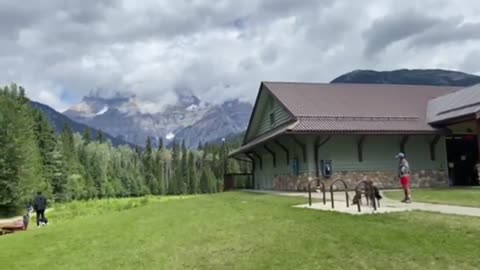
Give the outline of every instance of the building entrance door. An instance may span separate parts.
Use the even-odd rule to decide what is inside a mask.
[[[470,186],[479,184],[477,171],[476,170],[476,164],[478,161],[478,145],[476,135],[454,135],[446,138],[446,144],[449,176],[454,186]]]

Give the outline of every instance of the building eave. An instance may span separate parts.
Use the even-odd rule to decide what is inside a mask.
[[[274,139],[282,135],[287,133],[292,130],[295,126],[297,122],[296,121],[294,122],[287,122],[287,123],[257,137],[251,140],[247,143],[243,145],[239,148],[229,153],[228,157],[232,158],[241,154],[244,154],[252,150],[258,146],[261,145],[267,141]]]

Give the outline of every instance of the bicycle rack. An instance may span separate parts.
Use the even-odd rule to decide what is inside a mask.
[[[348,187],[345,181],[341,179],[336,179],[330,184],[330,188],[331,200],[332,209],[334,209],[334,202],[333,185],[338,182],[339,182],[343,183],[344,187],[344,189],[346,197],[346,204],[348,208],[349,206],[349,202]]]
[[[372,205],[375,211],[377,210],[377,203],[379,208],[380,206],[380,201],[376,199],[374,191],[373,185],[370,181],[364,180],[362,180],[357,184],[355,188],[355,192],[356,196],[358,196],[359,200],[357,203],[358,212],[361,212],[361,193],[360,188],[362,184],[363,184],[365,192],[364,191],[367,202],[367,205],[370,205],[370,200],[372,203]]]
[[[323,197],[323,204],[326,204],[326,193],[325,184],[319,179],[313,179],[308,182],[309,206],[313,205],[312,204],[311,189],[311,184],[313,181],[317,181],[317,187],[320,186],[322,191]]]

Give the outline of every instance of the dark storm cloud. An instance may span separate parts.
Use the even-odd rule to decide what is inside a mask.
[[[41,0],[28,2],[0,0],[0,72],[0,84],[16,81],[27,86],[27,92],[32,98],[49,104],[58,109],[65,109],[72,100],[65,101],[60,97],[71,96],[79,97],[99,87],[107,94],[112,91],[134,91],[139,98],[149,102],[148,109],[158,109],[175,98],[175,89],[188,89],[208,101],[217,102],[236,97],[253,100],[260,80],[284,80],[329,81],[342,73],[358,68],[374,68],[378,69],[422,66],[439,67],[444,63],[453,68],[470,67],[475,70],[475,65],[463,59],[478,48],[478,19],[476,15],[480,12],[480,2],[473,0],[462,1],[442,0],[441,6],[437,0],[411,1],[383,0],[361,1],[333,0],[251,0],[247,1],[215,0],[169,0],[115,1]],[[76,93],[66,95],[65,88]],[[371,57],[382,51],[382,57]]]
[[[480,23],[474,23],[464,22],[463,18],[450,18],[446,20],[425,32],[420,35],[413,37],[409,43],[410,47],[425,47],[441,45],[446,43],[457,42],[472,40],[476,40],[480,39]]]
[[[407,39],[412,36],[417,35],[442,22],[441,19],[429,17],[428,15],[412,10],[408,10],[398,13],[392,13],[385,16],[374,21],[369,28],[369,29],[364,32],[364,37],[366,42],[365,47],[365,53],[368,57],[374,55],[382,51],[393,43]]]

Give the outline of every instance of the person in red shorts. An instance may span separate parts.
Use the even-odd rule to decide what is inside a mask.
[[[395,156],[399,159],[398,175],[405,195],[404,200],[401,201],[404,203],[411,203],[411,193],[410,184],[411,180],[409,164],[406,158],[404,153],[400,153]]]

